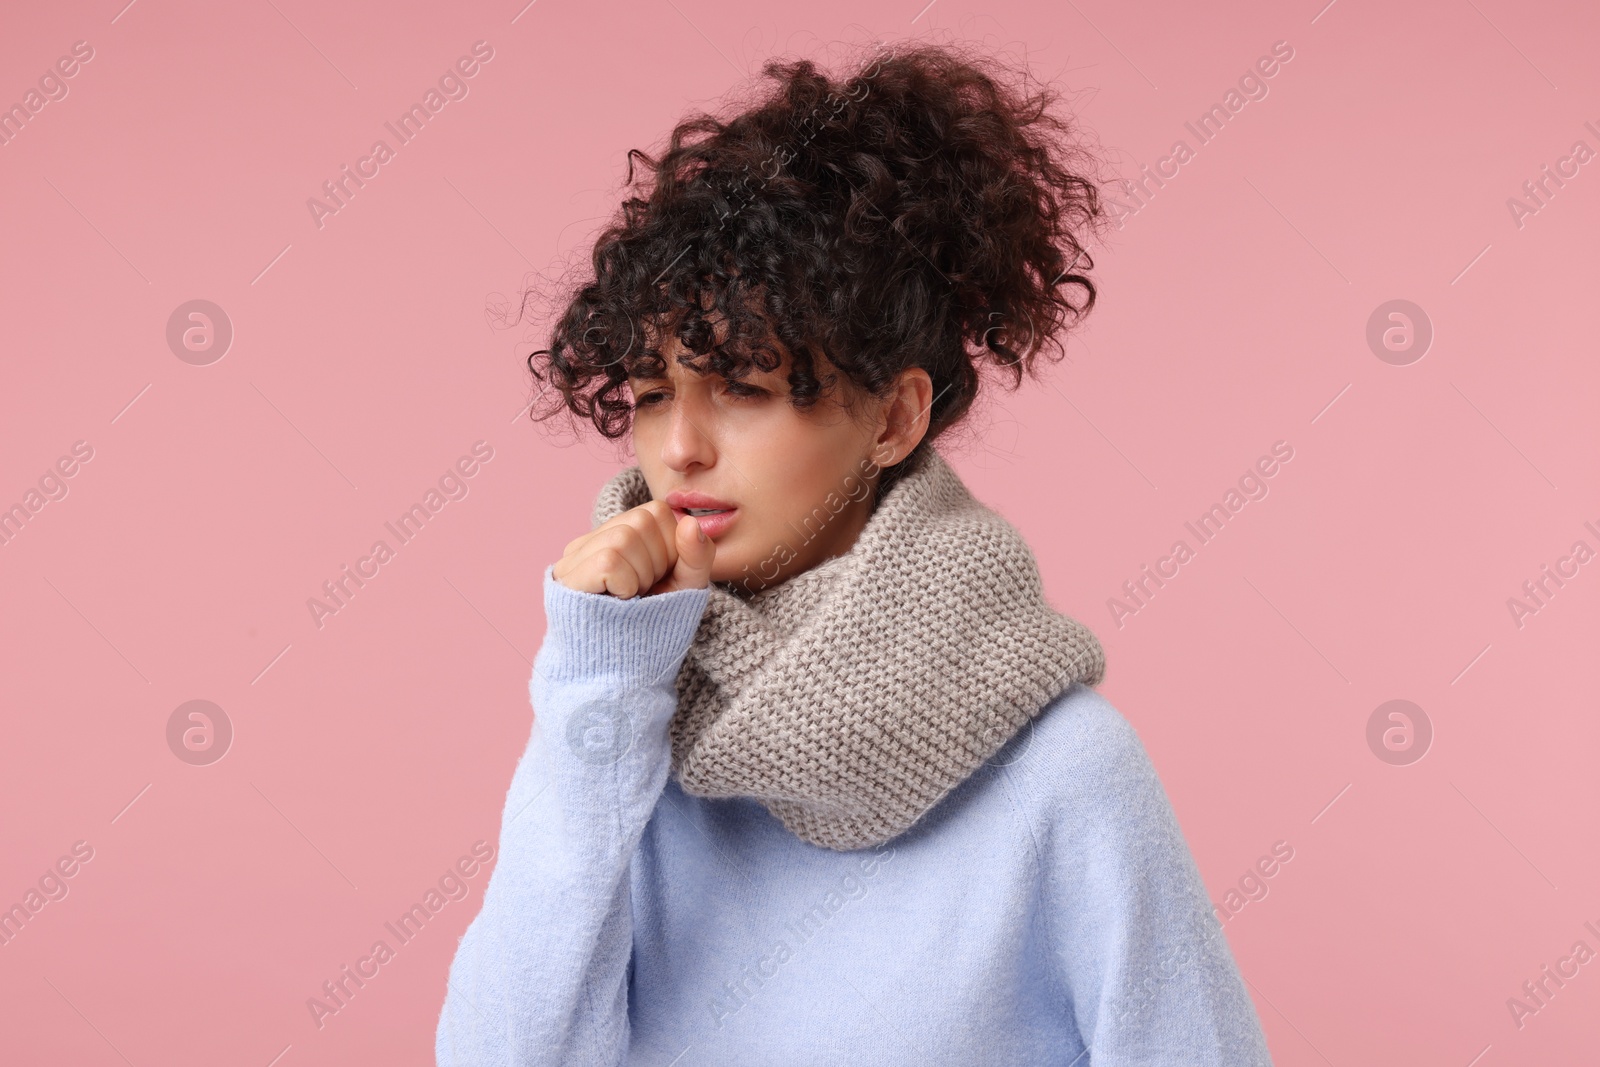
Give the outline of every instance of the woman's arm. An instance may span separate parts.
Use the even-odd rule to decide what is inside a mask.
[[[1037,746],[1039,761],[1021,760],[1012,774],[1034,798],[1030,810],[1040,812],[1039,800],[1050,798],[1034,829],[1042,855],[1041,897],[1050,968],[1064,987],[1077,1028],[1090,1053],[1077,1067],[1182,1064],[1186,1067],[1270,1067],[1271,1062],[1256,1014],[1168,798],[1136,731],[1110,703],[1092,690],[1080,689],[1060,707],[1066,744]]]
[[[628,867],[670,772],[669,722],[676,708],[675,678],[710,595],[706,587],[624,599],[567,588],[547,568],[543,580],[548,631],[536,660],[530,690],[536,717],[528,747],[516,768],[503,812],[498,860],[485,891],[483,907],[462,938],[452,965],[436,1038],[436,1060],[442,1066],[578,1064],[609,1067],[623,1062],[629,1038],[627,982],[633,937]]]

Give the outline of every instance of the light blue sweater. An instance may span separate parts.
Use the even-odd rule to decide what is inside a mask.
[[[1097,692],[1076,683],[907,832],[877,848],[842,853],[801,841],[753,798],[705,799],[684,793],[669,775],[676,672],[695,635],[709,590],[684,590],[627,600],[569,590],[546,569],[543,588],[548,627],[529,688],[537,718],[504,806],[498,863],[452,964],[435,1041],[442,1066],[711,1067],[998,1065],[1021,1067],[1256,1067],[1270,1063],[1260,1025],[1162,786],[1132,725]]]

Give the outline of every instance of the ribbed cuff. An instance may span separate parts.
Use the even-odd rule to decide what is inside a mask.
[[[607,594],[571,590],[553,577],[553,563],[544,571],[544,600],[548,630],[540,654],[539,672],[554,682],[605,677],[633,683],[651,683],[678,665],[692,643],[710,594],[710,587],[639,596],[626,600]]]

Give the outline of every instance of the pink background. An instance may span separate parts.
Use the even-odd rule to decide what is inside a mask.
[[[583,260],[587,239],[615,203],[628,147],[653,148],[685,110],[713,106],[773,54],[827,55],[827,42],[942,36],[999,50],[1060,87],[1121,175],[1155,163],[1278,40],[1295,52],[1222,132],[1094,250],[1103,300],[1046,383],[993,398],[949,455],[975,492],[1018,524],[1040,557],[1052,601],[1096,629],[1109,654],[1104,691],[1143,735],[1216,902],[1281,840],[1295,853],[1224,926],[1280,1064],[1554,1064],[1596,1055],[1600,961],[1590,962],[1519,1028],[1506,1001],[1600,926],[1594,653],[1600,612],[1600,562],[1589,562],[1519,628],[1506,602],[1600,524],[1594,307],[1600,163],[1589,163],[1519,228],[1506,202],[1580,140],[1600,151],[1599,14],[1585,3],[1014,4],[672,3],[211,4],[108,3],[16,7],[0,40],[0,104],[18,100],[80,39],[95,53],[0,154],[4,387],[0,392],[0,506],[10,507],[81,440],[94,454],[0,551],[4,723],[0,907],[16,903],[80,840],[94,855],[0,952],[0,1061],[94,1065],[428,1063],[448,959],[480,900],[485,871],[320,1029],[305,1005],[480,839],[496,842],[501,801],[531,724],[525,683],[543,631],[539,574],[586,525],[595,490],[626,458],[610,445],[553,439],[518,417],[533,330],[492,326],[484,305]],[[480,39],[494,49],[469,86],[320,230],[305,205],[397,117]],[[306,605],[480,439],[494,457],[339,613],[316,626]],[[1279,440],[1294,454],[1211,543],[1119,628],[1107,605]],[[224,759],[201,767],[177,759],[165,735],[174,708],[196,698],[217,703],[235,730]],[[1394,298],[1419,304],[1435,329],[1427,354],[1403,367],[1379,360],[1365,338],[1370,315]],[[168,316],[194,298],[220,304],[236,334],[220,361],[191,366],[167,346]],[[1435,730],[1425,759],[1394,766],[1367,745],[1367,719],[1389,699],[1415,701]]]

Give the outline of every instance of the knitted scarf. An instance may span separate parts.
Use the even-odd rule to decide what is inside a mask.
[[[796,835],[813,844],[842,851],[886,842],[910,827],[998,750],[1073,681],[1097,685],[1104,673],[1104,651],[1091,631],[1047,604],[1034,556],[1018,531],[1000,515],[975,499],[943,457],[929,447],[882,497],[852,547],[770,587],[742,596],[728,583],[714,582],[695,637],[676,678],[678,706],[670,725],[673,772],[684,791],[703,797],[754,797]],[[593,513],[594,526],[652,499],[639,467],[613,475],[599,494]]]

